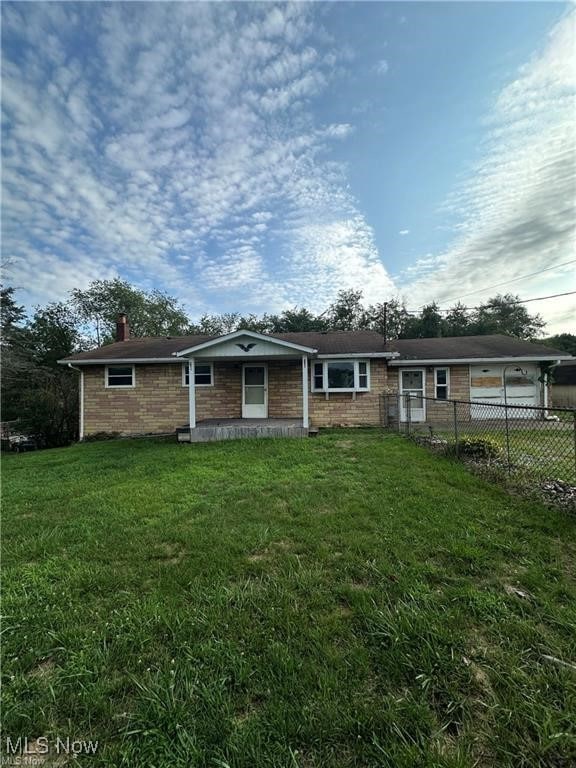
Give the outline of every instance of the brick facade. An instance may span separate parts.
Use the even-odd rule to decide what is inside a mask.
[[[309,400],[310,425],[315,427],[336,426],[379,425],[380,421],[380,396],[385,390],[387,383],[387,368],[384,359],[371,359],[370,364],[370,392],[342,393],[310,393]]]
[[[419,366],[425,369],[425,396],[434,398],[435,392],[434,367],[449,368],[449,386],[448,399],[469,400],[470,388],[468,365],[452,365],[450,366]],[[445,421],[453,416],[452,405],[443,401],[426,400],[426,421],[432,423]],[[399,369],[395,367],[388,370],[388,391],[398,393]],[[461,405],[458,412],[460,419],[470,418],[469,408]]]
[[[84,368],[84,435],[102,431],[116,431],[124,434],[165,433],[173,432],[177,427],[188,423],[188,388],[182,385],[182,364],[156,364],[152,365],[136,364],[135,369],[135,387],[126,389],[106,388],[104,384],[105,366],[92,366]],[[214,363],[214,386],[196,387],[196,409],[197,419],[216,418],[241,418],[241,368],[238,364],[226,363]]]
[[[171,433],[178,427],[188,423],[188,388],[182,385],[182,366],[178,364],[136,364],[135,369],[135,387],[123,389],[105,387],[103,366],[87,366],[84,370],[84,434],[88,435],[101,431],[128,434]],[[309,418],[311,427],[366,425],[380,424],[380,395],[385,392],[398,392],[398,368],[388,368],[383,359],[371,359],[370,364],[370,392],[349,393],[311,393],[309,377]],[[198,421],[211,418],[241,418],[242,364],[237,362],[214,362],[214,386],[196,387],[196,413]],[[268,414],[270,418],[302,418],[302,377],[301,360],[279,361],[269,360],[268,365]],[[469,396],[469,370],[467,365],[450,366],[450,398],[467,400]],[[427,401],[427,421],[441,421],[447,418],[447,403]],[[426,395],[434,395],[434,370],[426,370]]]
[[[135,364],[135,386],[131,388],[105,388],[105,366],[91,366],[84,368],[84,434],[88,435],[98,432],[119,432],[123,434],[172,433],[177,427],[188,423],[188,388],[182,386],[182,366],[178,364]],[[364,393],[330,393],[327,400],[325,393],[309,393],[310,426],[353,425],[379,424],[379,395],[383,392],[386,381],[386,366],[384,360],[371,360],[371,391]],[[242,364],[235,362],[214,362],[214,386],[196,388],[196,420],[214,418],[241,418],[242,412],[241,398]],[[272,361],[268,361],[268,414],[270,418],[302,418],[302,376],[301,361]]]

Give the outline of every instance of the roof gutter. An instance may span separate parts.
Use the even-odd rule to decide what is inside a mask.
[[[398,357],[400,353],[382,352],[376,352],[354,353],[343,352],[338,354],[318,354],[317,359],[333,359],[356,358],[381,358],[394,359]]]
[[[69,365],[72,363],[75,365],[84,365],[123,364],[146,363],[182,363],[181,359],[171,357],[169,358],[115,358],[93,359],[66,359],[58,360],[57,363],[63,365]]]
[[[514,362],[540,362],[550,360],[556,360],[558,363],[564,360],[576,359],[571,356],[547,356],[543,355],[537,356],[518,356],[510,355],[505,357],[487,357],[465,358],[434,358],[430,359],[410,358],[403,358],[394,360],[390,364],[394,366],[417,365],[454,364],[487,363]]]

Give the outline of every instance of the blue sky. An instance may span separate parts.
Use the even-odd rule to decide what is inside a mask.
[[[112,3],[6,3],[2,5],[3,244],[8,276],[26,303],[51,301],[95,279],[119,275],[141,286],[161,288],[179,297],[194,318],[207,311],[276,311],[299,304],[322,311],[342,288],[361,288],[369,303],[402,296],[411,309],[433,299],[442,304],[466,295],[469,306],[496,293],[487,287],[545,269],[545,273],[501,287],[527,298],[574,289],[574,264],[554,267],[575,258],[574,63],[575,11],[562,3]],[[573,297],[528,305],[548,319],[550,332],[575,331]]]

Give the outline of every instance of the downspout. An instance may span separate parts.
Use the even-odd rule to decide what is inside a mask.
[[[544,419],[554,420],[558,417],[548,415],[548,397],[549,375],[552,370],[559,365],[561,361],[557,360],[548,368],[544,374],[544,380],[543,384],[544,390]]]
[[[70,363],[68,363],[68,368],[75,370],[80,373],[79,401],[79,441],[82,441],[84,437],[84,374],[83,370],[74,366]]]

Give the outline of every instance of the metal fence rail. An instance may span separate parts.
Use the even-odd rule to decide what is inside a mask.
[[[392,394],[382,396],[381,411],[382,425],[406,435],[419,438],[434,448],[460,457],[486,461],[503,468],[509,473],[522,473],[544,479],[555,479],[576,485],[576,409],[539,407],[457,400],[443,400],[407,393],[402,395]]]

